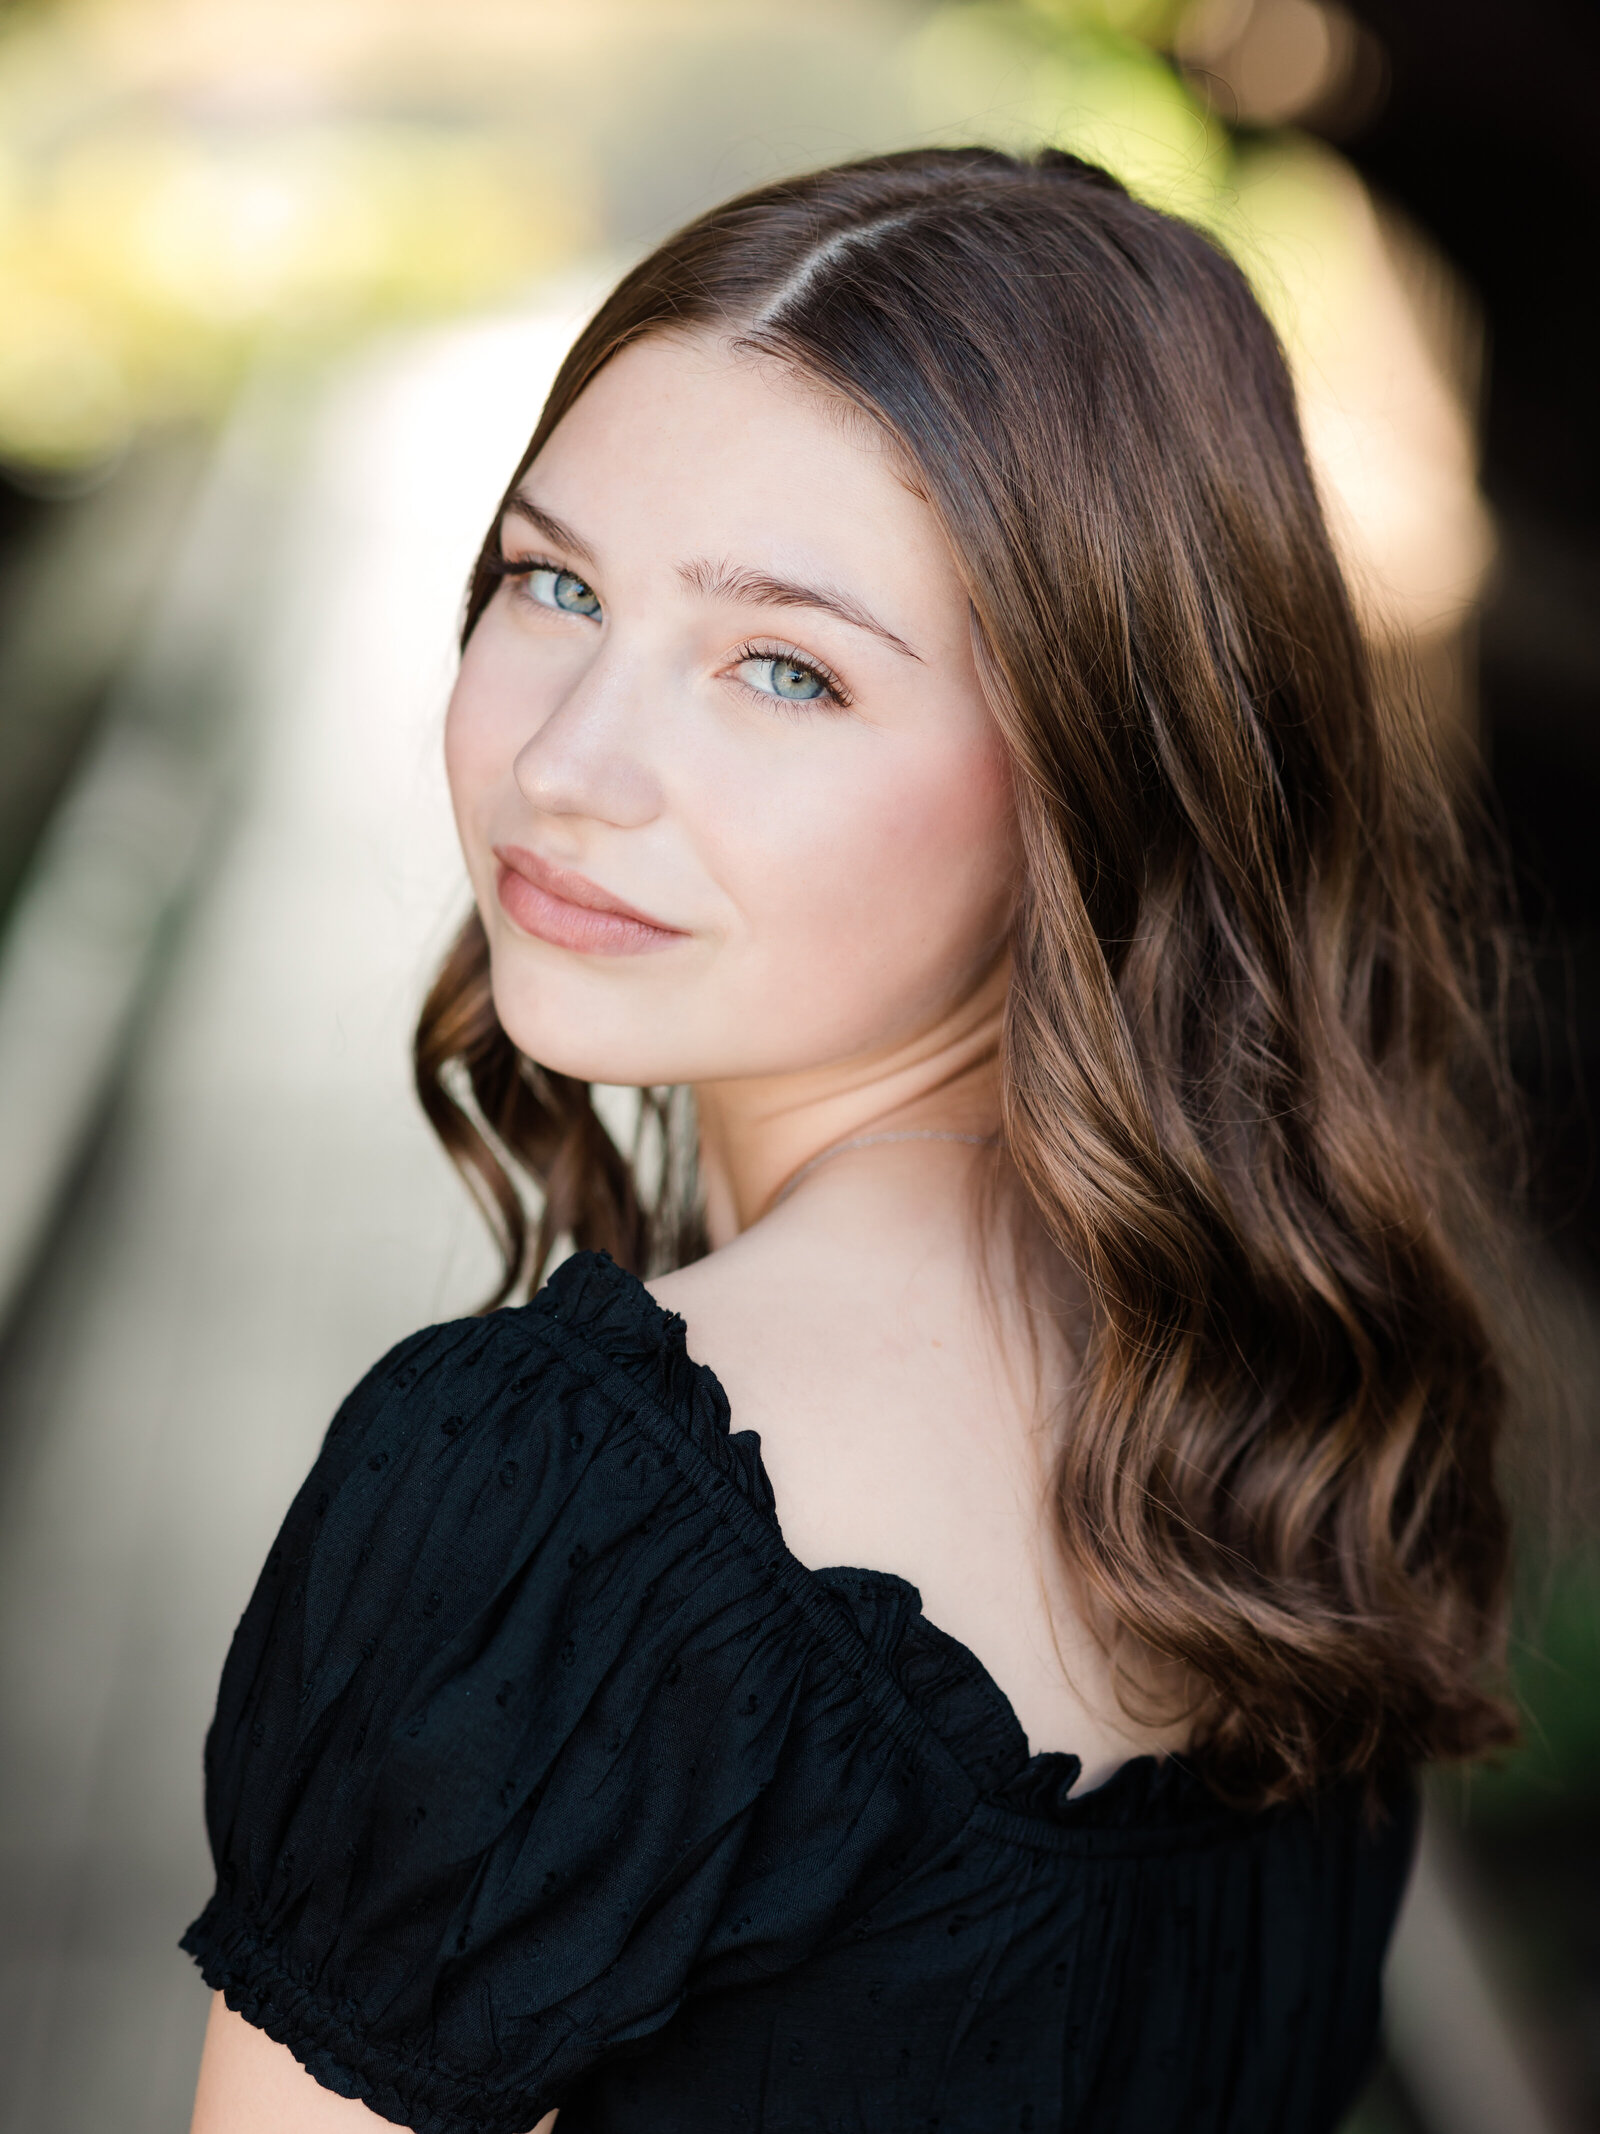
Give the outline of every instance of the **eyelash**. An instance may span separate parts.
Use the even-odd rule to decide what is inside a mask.
[[[778,643],[753,640],[738,647],[731,656],[731,664],[735,667],[752,660],[775,660],[792,666],[820,681],[824,685],[825,698],[798,701],[791,707],[801,711],[819,702],[828,702],[841,709],[849,707],[853,700],[842,680],[823,662],[814,656],[800,653],[796,648]],[[780,700],[747,684],[739,684],[768,706]]]
[[[813,699],[809,702],[826,701],[841,709],[848,708],[854,700],[840,677],[824,662],[815,656],[800,653],[797,648],[779,643],[751,640],[736,648],[729,663],[735,668],[749,660],[777,660],[790,664],[822,682],[826,694],[824,699]],[[496,578],[527,577],[538,571],[566,572],[568,568],[545,556],[507,557],[503,553],[490,556],[489,566]],[[747,684],[739,685],[768,707],[778,699]],[[794,707],[803,710],[803,702]]]
[[[519,577],[525,578],[541,570],[567,574],[568,567],[555,563],[552,559],[543,556],[509,557],[500,552],[487,558],[488,569],[496,579]],[[575,577],[582,574],[569,573]]]

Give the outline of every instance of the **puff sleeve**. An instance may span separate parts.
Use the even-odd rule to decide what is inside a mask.
[[[218,1886],[183,1942],[234,2009],[294,2052],[321,2084],[423,2134],[525,2134],[585,2073],[657,2036],[697,1975],[774,1971],[833,1927],[841,1894],[860,1889],[896,1842],[894,1788],[873,1769],[855,1790],[866,1805],[817,1875],[799,1874],[784,1832],[785,1795],[844,1783],[878,1752],[813,1698],[803,1750],[793,1740],[809,1662],[780,1593],[751,1573],[737,1518],[716,1515],[720,1496],[762,1518],[760,1458],[704,1413],[673,1441],[637,1372],[578,1368],[560,1343],[559,1309],[536,1305],[419,1334],[386,1357],[343,1406],[270,1554],[227,1661],[207,1751],[207,1816]]]

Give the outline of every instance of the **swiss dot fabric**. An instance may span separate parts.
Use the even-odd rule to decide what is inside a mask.
[[[755,1436],[732,1431],[721,1387],[686,1355],[682,1327],[603,1254],[570,1259],[531,1305],[423,1331],[387,1356],[345,1402],[277,1540],[232,1645],[207,1746],[207,1802],[218,1887],[183,1941],[233,2008],[293,2051],[320,2083],[421,2134],[525,2134],[554,2105],[564,2134],[1315,2134],[1335,2127],[1373,2054],[1379,1967],[1410,1856],[1415,1814],[1407,1792],[1374,1824],[1352,1794],[1247,1817],[1221,1809],[1182,1761],[1136,1760],[1084,1795],[1073,1756],[1029,1753],[1011,1706],[972,1654],[924,1620],[915,1589],[883,1572],[805,1569],[785,1550]]]

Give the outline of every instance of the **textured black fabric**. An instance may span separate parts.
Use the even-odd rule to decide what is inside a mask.
[[[397,1347],[347,1399],[287,1519],[233,1642],[207,1747],[207,1799],[218,1889],[183,1941],[235,2009],[292,2050],[322,2084],[424,2134],[522,2134],[556,2104],[563,2134],[910,2134],[1054,2134],[1310,2134],[1333,2127],[1371,2060],[1381,1959],[1410,1856],[1415,1810],[1409,1792],[1372,1828],[1353,1794],[1247,1817],[1221,1809],[1182,1761],[1141,1758],[1081,1796],[1075,1757],[1029,1753],[1012,1708],[971,1652],[923,1620],[914,1588],[882,1572],[806,1569],[785,1551],[754,1435],[731,1432],[721,1386],[686,1354],[681,1326],[605,1256],[581,1253],[528,1306],[425,1331]]]

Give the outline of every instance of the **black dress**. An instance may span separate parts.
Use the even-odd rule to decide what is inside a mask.
[[[721,1386],[686,1354],[682,1325],[604,1255],[572,1258],[529,1306],[424,1331],[395,1348],[346,1401],[272,1551],[232,1646],[207,1747],[208,1818],[218,1889],[184,1939],[210,1983],[324,2084],[423,2134],[523,2134],[558,2104],[561,2134],[1006,2134],[1307,2134],[1335,2126],[1372,2059],[1381,1960],[1410,1856],[1415,1811],[1408,1791],[1374,1825],[1353,1794],[1249,1816],[1222,1810],[1183,1762],[1140,1758],[1080,1796],[1076,1757],[1033,1755],[1009,1704],[972,1653],[923,1619],[913,1587],[879,1571],[806,1569],[785,1550],[754,1434],[731,1433]]]

